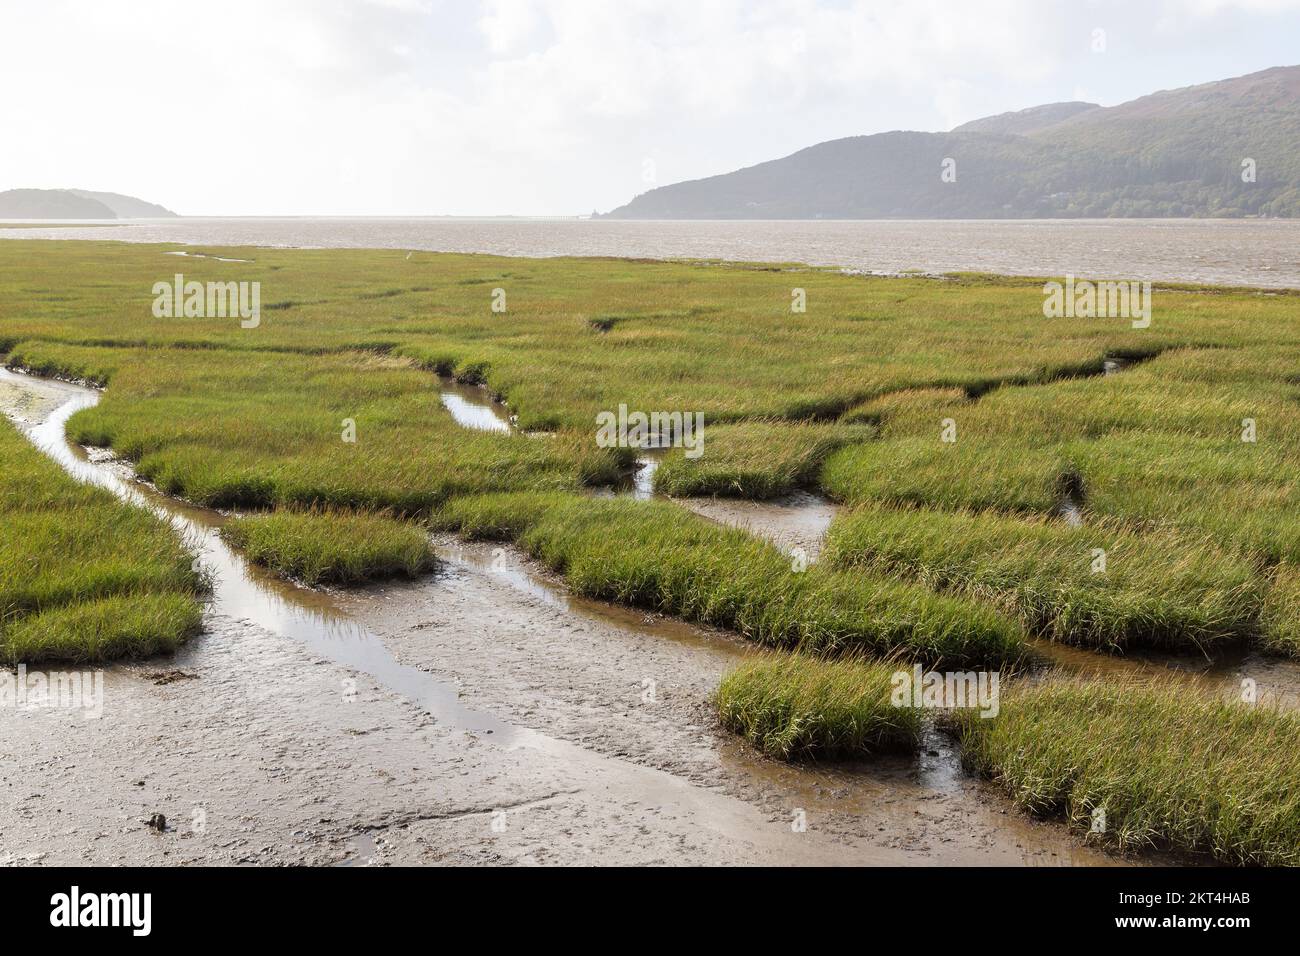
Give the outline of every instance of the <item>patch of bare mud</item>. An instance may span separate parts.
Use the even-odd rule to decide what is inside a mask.
[[[787,765],[764,758],[719,729],[709,701],[721,673],[752,649],[733,636],[569,595],[547,571],[512,550],[439,539],[443,570],[425,581],[384,584],[339,596],[340,607],[382,637],[400,661],[452,677],[469,698],[517,726],[539,729],[594,752],[661,771],[710,792],[723,793],[757,809],[770,827],[820,845],[821,863],[1090,864],[1118,862],[1081,844],[1057,824],[1036,822],[1016,814],[989,786],[962,776],[950,742],[935,735],[920,758],[886,758],[854,766]],[[808,831],[794,833],[802,820]]]

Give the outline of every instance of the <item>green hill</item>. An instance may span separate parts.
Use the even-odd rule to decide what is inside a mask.
[[[98,219],[172,217],[176,214],[161,206],[117,193],[64,189],[14,189],[0,192],[0,219]]]
[[[1060,103],[978,120],[946,133],[894,132],[829,141],[780,159],[722,175],[654,189],[608,214],[610,218],[645,219],[1184,217],[1300,216],[1300,67],[1278,67],[1248,76],[1153,94],[1109,109],[1084,103]],[[1243,180],[1244,161],[1253,160],[1254,181]],[[942,178],[946,159],[956,176]]]

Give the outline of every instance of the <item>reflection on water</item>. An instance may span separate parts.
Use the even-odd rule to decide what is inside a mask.
[[[1065,522],[1069,527],[1082,527],[1084,523],[1082,510],[1077,501],[1072,498],[1067,498],[1058,505],[1057,513]]]
[[[615,489],[617,493],[629,496],[637,500],[650,500],[654,495],[654,477],[666,450],[645,448],[635,461],[634,471],[622,482]]]
[[[440,386],[440,398],[443,406],[450,412],[457,423],[470,429],[503,433],[510,433],[514,427],[509,413],[504,405],[493,400],[483,387],[458,383],[449,378],[442,378]]]
[[[174,256],[193,258],[210,259],[221,262],[236,263],[246,263],[254,261],[249,259],[225,257],[185,251],[170,251],[163,254]]]
[[[819,557],[831,524],[839,513],[839,506],[822,496],[805,491],[797,491],[780,498],[761,501],[720,498],[679,498],[674,500],[688,510],[717,522],[739,528],[769,541],[789,556],[799,553],[808,564],[814,563]]]

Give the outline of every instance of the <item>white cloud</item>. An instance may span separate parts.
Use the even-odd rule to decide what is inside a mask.
[[[979,115],[1067,97],[1076,86],[1136,96],[1162,85],[1141,60],[1110,52],[1104,65],[1085,59],[1093,11],[1035,0],[503,0],[356,0],[345,2],[230,0],[50,0],[0,7],[0,81],[6,90],[6,149],[0,153],[0,186],[80,186],[132,192],[191,213],[546,213],[608,208],[643,190],[642,161],[654,158],[661,183],[724,171],[837,136],[896,128],[944,128]],[[1264,18],[1297,0],[1149,0],[1146,20],[1134,11],[1144,3],[1112,0],[1097,9],[1120,34],[1154,30],[1161,17],[1178,40],[1194,21],[1212,38],[1214,17],[1247,8]]]

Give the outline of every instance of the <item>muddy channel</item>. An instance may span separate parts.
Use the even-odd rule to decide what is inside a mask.
[[[341,592],[298,587],[247,565],[217,534],[224,516],[161,495],[104,452],[69,446],[63,434],[68,417],[99,399],[91,389],[0,371],[0,408],[43,450],[73,475],[163,516],[186,538],[213,579],[203,633],[175,655],[105,668],[102,717],[71,710],[0,708],[0,864],[743,864],[1120,864],[1128,862],[1086,845],[1059,823],[1021,816],[990,785],[964,776],[950,742],[936,734],[917,758],[892,757],[861,765],[791,766],[763,759],[717,727],[708,700],[722,672],[750,650],[734,636],[573,596],[550,574],[513,549],[438,539],[441,567],[426,578]],[[686,506],[792,546],[817,547],[834,508],[812,496],[766,505],[690,501]],[[444,392],[444,405],[477,405],[472,394]],[[147,824],[155,813],[168,821],[162,833]]]

